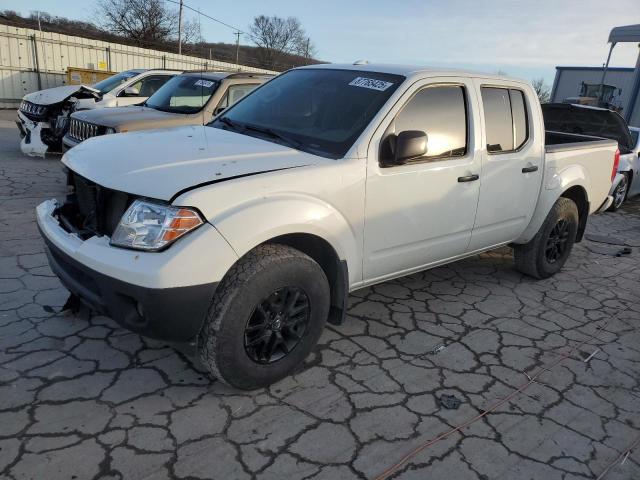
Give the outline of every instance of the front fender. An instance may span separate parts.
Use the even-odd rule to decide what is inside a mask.
[[[573,164],[560,171],[550,168],[545,180],[544,188],[542,189],[533,215],[529,224],[519,238],[513,242],[517,244],[523,244],[528,242],[534,237],[541,227],[555,202],[561,197],[563,193],[576,186],[583,188],[587,192],[591,192],[589,177],[585,169],[579,165]],[[601,205],[594,205],[590,203],[589,212],[590,214]],[[587,198],[587,201],[591,202],[591,199]]]
[[[358,253],[358,236],[345,217],[333,206],[314,197],[300,194],[289,194],[264,198],[257,198],[249,202],[237,205],[233,209],[222,212],[209,220],[226,239],[240,257],[260,244],[282,235],[301,233],[315,235],[325,240],[333,247],[340,259],[347,261],[350,285],[361,279],[361,264],[357,263]]]

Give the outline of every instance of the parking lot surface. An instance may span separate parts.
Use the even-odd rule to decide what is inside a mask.
[[[640,479],[640,201],[629,202],[620,213],[592,217],[587,240],[577,246],[563,271],[549,280],[535,281],[516,272],[508,248],[352,293],[346,323],[328,327],[317,349],[297,374],[261,391],[239,392],[209,379],[190,356],[167,345],[129,333],[104,316],[59,311],[69,295],[49,269],[34,219],[34,207],[44,199],[63,196],[65,187],[59,156],[39,160],[22,156],[12,111],[0,111],[0,460],[0,478],[21,479],[299,479],[401,478],[406,479]]]

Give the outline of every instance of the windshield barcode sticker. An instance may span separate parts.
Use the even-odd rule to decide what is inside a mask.
[[[380,80],[362,77],[357,77],[349,83],[350,86],[354,86],[371,89],[379,91],[384,91],[394,84],[393,83]]]
[[[195,86],[201,86],[205,88],[210,88],[214,83],[215,82],[211,81],[201,79],[197,81],[196,81],[194,85]]]

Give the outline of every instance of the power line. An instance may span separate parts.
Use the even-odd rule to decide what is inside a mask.
[[[182,4],[183,7],[192,11],[209,19],[218,23],[231,29],[239,32],[243,34],[247,34],[247,33],[234,26],[227,23],[218,19],[203,13],[198,10],[191,7],[185,3],[175,0],[165,0],[171,3],[179,5]]]

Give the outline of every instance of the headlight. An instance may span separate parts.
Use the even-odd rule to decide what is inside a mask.
[[[204,223],[199,214],[193,209],[160,204],[141,200],[136,200],[127,210],[120,221],[111,239],[110,243],[115,246],[125,247],[135,249],[153,251],[161,249]]]
[[[116,128],[108,127],[105,130],[105,134],[112,134],[117,133],[115,129]]]

